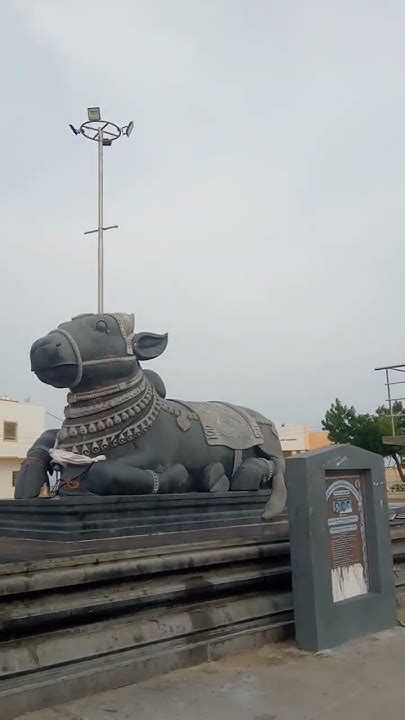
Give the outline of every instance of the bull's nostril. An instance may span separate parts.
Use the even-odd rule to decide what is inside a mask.
[[[61,342],[57,342],[59,343],[56,343],[56,346],[57,348],[61,347]]]

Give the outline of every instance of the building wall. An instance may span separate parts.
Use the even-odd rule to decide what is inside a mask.
[[[19,470],[21,465],[22,460],[15,458],[0,458],[0,499],[5,499],[14,497],[13,476],[13,471],[15,472]]]
[[[329,438],[327,431],[308,431],[308,450],[314,450],[330,446],[332,444]]]
[[[304,425],[295,425],[284,423],[276,425],[279,435],[283,453],[287,457],[323,447],[327,447],[332,444],[328,437],[328,433],[324,431],[313,431]]]
[[[283,452],[288,456],[294,454],[302,452],[305,450],[306,440],[306,430],[304,425],[295,425],[284,423],[280,424],[277,424],[277,430],[279,434],[281,444]]]
[[[8,399],[0,398],[0,498],[13,498],[14,490],[12,483],[12,473],[20,468],[21,463],[35,440],[44,430],[45,426],[45,408],[28,403],[22,403]],[[4,440],[4,422],[10,422],[17,423],[17,440]]]

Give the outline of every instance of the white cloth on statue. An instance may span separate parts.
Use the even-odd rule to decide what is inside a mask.
[[[65,467],[69,465],[83,465],[92,464],[92,463],[106,460],[106,455],[99,455],[92,458],[60,448],[52,448],[48,451],[52,459],[52,463]]]

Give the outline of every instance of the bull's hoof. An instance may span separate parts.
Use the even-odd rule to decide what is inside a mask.
[[[205,467],[200,477],[197,489],[201,492],[228,492],[230,483],[229,478],[225,475],[225,471],[222,463],[216,462],[217,463],[212,463]]]
[[[182,493],[189,492],[191,488],[191,480],[187,470],[182,464],[178,464],[165,468],[159,477],[159,493]]]
[[[274,462],[262,458],[247,458],[239,467],[232,478],[231,483],[231,491],[253,491],[268,487],[274,471]]]

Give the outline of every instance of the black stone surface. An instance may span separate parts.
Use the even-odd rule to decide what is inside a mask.
[[[148,548],[172,545],[182,545],[199,541],[225,541],[236,536],[248,540],[273,540],[277,542],[288,539],[288,523],[284,516],[271,523],[264,523],[260,522],[246,525],[200,530],[122,537],[78,541],[56,540],[52,541],[21,538],[0,537],[0,563],[17,563],[35,560],[57,558],[85,555],[89,553],[100,555],[111,552],[117,552],[137,548]]]
[[[82,491],[104,496],[205,492],[218,493],[233,488],[233,480],[238,491],[249,491],[273,487],[266,510],[267,520],[280,515],[285,508],[286,492],[284,475],[285,465],[279,438],[274,424],[257,411],[225,403],[197,403],[162,399],[166,394],[164,384],[156,373],[145,375],[139,362],[152,360],[163,353],[167,344],[167,335],[135,331],[134,316],[125,313],[99,314],[85,313],[59,326],[34,342],[31,348],[31,368],[42,382],[58,388],[70,388],[62,428],[44,432],[30,449],[18,475],[15,490],[15,499],[38,498],[42,486],[48,482],[48,474],[53,468],[51,457],[57,439],[59,449],[93,458],[103,453],[105,460],[87,466],[61,463],[61,480],[69,485],[74,479]]]
[[[266,490],[257,492],[191,493],[176,495],[118,496],[94,497],[88,496],[47,499],[37,498],[26,500],[0,500],[0,537],[49,541],[76,541],[157,535],[164,533],[191,532],[240,527],[252,525],[268,525],[261,517],[270,494]]]

